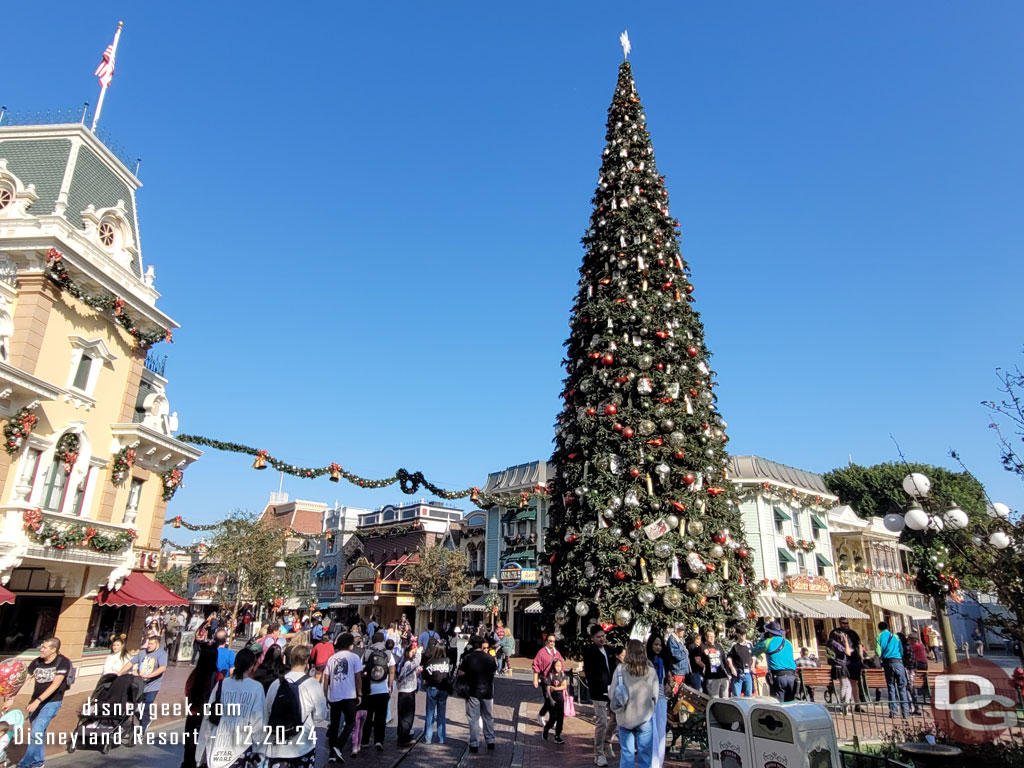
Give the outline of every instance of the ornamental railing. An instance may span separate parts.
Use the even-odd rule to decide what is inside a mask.
[[[3,537],[5,541],[23,547],[29,556],[51,560],[111,565],[121,564],[129,558],[134,542],[127,534],[130,529],[126,526],[45,510],[28,510],[23,506],[3,508]],[[79,534],[74,542],[59,534],[58,545],[44,535],[47,527],[54,528],[62,533],[70,531]],[[26,513],[38,512],[37,522],[42,526],[39,533],[29,530],[26,517]],[[116,548],[97,549],[92,542],[116,540],[119,536],[124,541]]]
[[[31,111],[11,111],[4,106],[0,107],[0,127],[13,126],[57,125],[81,123],[88,126],[94,112],[86,102],[82,107],[63,109]],[[121,146],[101,127],[98,125],[94,134],[132,173],[137,173],[140,160],[134,157]]]
[[[914,578],[908,574],[885,575],[853,571],[838,571],[837,578],[839,586],[859,588],[885,592],[900,591],[912,592],[916,590]]]

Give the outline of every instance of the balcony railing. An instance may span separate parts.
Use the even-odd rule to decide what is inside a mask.
[[[520,534],[515,536],[504,536],[504,542],[507,547],[528,546],[536,544],[536,534]]]
[[[109,552],[101,552],[81,541],[61,547],[50,544],[25,529],[25,505],[0,507],[0,512],[3,516],[2,538],[10,554],[17,550],[18,556],[46,560],[111,566],[130,565],[132,544],[129,540],[123,548]],[[42,510],[42,524],[55,526],[61,530],[79,530],[84,526],[95,531],[95,535],[113,539],[129,530],[125,526],[103,522],[93,519]]]
[[[915,592],[915,579],[908,574],[885,575],[847,570],[838,572],[837,577],[839,586],[851,587],[884,592],[902,591]]]

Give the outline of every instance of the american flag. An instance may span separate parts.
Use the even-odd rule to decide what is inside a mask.
[[[114,71],[114,46],[109,44],[104,53],[101,62],[96,69],[94,74],[97,76],[102,87],[108,87],[112,79]]]

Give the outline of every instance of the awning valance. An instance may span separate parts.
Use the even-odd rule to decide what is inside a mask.
[[[823,567],[832,567],[833,564],[821,553],[816,553],[816,560],[819,565]]]
[[[906,616],[914,620],[929,620],[933,617],[931,612],[908,604],[895,594],[871,592],[871,603],[881,609]]]
[[[764,618],[779,618],[792,616],[793,612],[781,604],[778,598],[767,595],[758,595],[756,599],[758,616]]]
[[[13,604],[16,598],[15,594],[11,592],[4,587],[0,586],[0,605],[5,604]]]
[[[790,515],[784,510],[779,506],[775,505],[777,506],[773,506],[773,510],[775,519],[781,521],[787,521],[791,519]]]
[[[795,563],[796,559],[787,549],[780,547],[778,551],[779,560],[783,562],[790,563]]]
[[[540,601],[535,601],[528,606],[524,609],[524,613],[535,614],[539,614],[543,612],[543,607]]]
[[[815,529],[822,530],[827,530],[827,525],[824,520],[817,515],[811,514],[810,516],[812,525]]]
[[[514,561],[519,563],[532,561],[536,559],[536,549],[531,547],[515,552],[515,551],[504,555],[504,561],[509,562]]]
[[[463,611],[478,612],[482,612],[486,610],[485,600],[486,602],[486,595],[480,595],[478,598],[463,606]]]
[[[828,600],[820,598],[799,596],[786,598],[787,602],[805,618],[824,619],[838,619],[842,618],[855,619],[870,619],[870,616],[848,605],[837,600]]]
[[[112,591],[104,588],[100,591],[95,600],[97,604],[117,606],[183,606],[188,605],[188,601],[172,592],[161,584],[150,579],[141,573],[133,572],[126,577],[118,590]]]
[[[503,522],[507,523],[512,522],[516,522],[522,520],[535,520],[537,515],[537,509],[531,507],[530,508],[518,509],[507,512],[503,517]]]

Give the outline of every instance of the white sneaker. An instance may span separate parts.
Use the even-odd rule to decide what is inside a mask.
[[[545,721],[543,717],[539,715],[536,717],[536,721],[539,727],[544,727],[545,723]]]
[[[605,768],[608,764],[607,760],[604,755],[600,755],[595,758],[594,764],[600,768]]]

